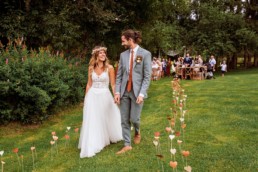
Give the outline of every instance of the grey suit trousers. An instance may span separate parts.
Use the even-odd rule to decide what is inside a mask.
[[[136,98],[132,90],[129,92],[126,90],[123,96],[121,97],[120,102],[120,109],[122,109],[124,110],[121,110],[121,114],[122,132],[124,140],[124,145],[126,146],[130,146],[131,144],[131,123],[132,123],[135,129],[135,134],[139,134],[140,130],[140,117],[143,105],[143,103],[139,104],[136,103]]]

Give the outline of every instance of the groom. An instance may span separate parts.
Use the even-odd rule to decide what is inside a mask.
[[[141,140],[140,129],[140,117],[143,105],[144,98],[146,98],[147,94],[146,92],[149,86],[151,77],[151,53],[138,45],[141,41],[142,36],[140,32],[129,29],[122,32],[121,40],[122,44],[127,50],[121,53],[120,56],[119,67],[117,72],[116,83],[116,93],[114,98],[116,103],[121,105],[120,107],[122,131],[124,142],[124,147],[119,151],[116,154],[124,153],[132,149],[131,144],[131,133],[130,135],[131,123],[132,123],[135,129],[134,142],[135,144],[139,144]]]

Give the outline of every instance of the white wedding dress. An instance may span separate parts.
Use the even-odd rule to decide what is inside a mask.
[[[86,95],[84,100],[83,115],[83,121],[80,136],[78,148],[81,149],[80,156],[82,158],[87,157],[91,157],[102,150],[106,146],[110,144],[111,142],[114,143],[122,140],[122,136],[121,119],[120,112],[118,106],[114,102],[114,100],[109,89],[109,78],[108,71],[103,72],[99,77],[93,70],[92,77],[92,87],[88,91]]]

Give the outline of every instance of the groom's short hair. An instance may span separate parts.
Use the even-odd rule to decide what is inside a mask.
[[[134,42],[138,44],[141,43],[142,39],[142,35],[140,31],[132,30],[133,29],[130,29],[126,30],[122,32],[122,36],[124,36],[128,41],[130,37]]]

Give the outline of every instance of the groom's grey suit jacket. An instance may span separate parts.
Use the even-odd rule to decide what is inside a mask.
[[[143,48],[139,47],[136,53],[136,57],[133,62],[133,69],[132,76],[133,90],[135,97],[137,97],[141,94],[144,95],[144,98],[148,97],[147,96],[147,90],[149,86],[150,82],[152,69],[151,68],[151,53]],[[130,50],[128,49],[120,54],[119,68],[118,69],[116,79],[116,93],[120,93],[120,97],[122,97],[125,91],[126,87],[129,77],[129,64]]]

